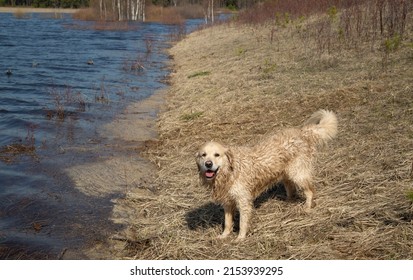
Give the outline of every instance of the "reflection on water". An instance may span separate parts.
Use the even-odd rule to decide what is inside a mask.
[[[119,193],[101,197],[88,196],[74,189],[72,179],[67,176],[64,170],[78,164],[97,161],[109,153],[111,149],[105,149],[105,138],[98,134],[97,128],[110,121],[129,103],[146,97],[164,86],[161,82],[168,73],[165,64],[167,57],[163,50],[168,46],[168,36],[175,27],[151,23],[130,23],[120,31],[109,28],[95,28],[94,23],[75,21],[68,15],[58,19],[51,19],[36,13],[18,20],[11,14],[0,14],[0,259],[54,259],[62,257],[68,249],[75,253],[71,257],[84,258],[80,249],[87,244],[101,242],[115,226],[107,219],[111,210],[111,199]],[[85,156],[80,150],[97,144],[101,149],[99,153]]]

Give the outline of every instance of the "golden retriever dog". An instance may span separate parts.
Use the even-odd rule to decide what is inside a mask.
[[[305,208],[309,209],[315,206],[313,199],[314,194],[313,179],[313,162],[317,147],[322,146],[337,135],[337,118],[333,112],[325,110],[319,110],[308,119],[301,128],[290,128],[268,136],[254,145],[242,147],[227,147],[216,142],[209,142],[203,145],[196,154],[196,159],[201,183],[211,188],[213,198],[223,206],[225,214],[224,230],[220,238],[226,238],[233,230],[233,218],[235,210],[238,209],[240,214],[240,228],[237,241],[244,239],[247,234],[249,222],[252,214],[254,200],[276,182],[283,181],[286,191],[287,199],[291,199],[296,193],[296,188],[301,189],[306,197]]]

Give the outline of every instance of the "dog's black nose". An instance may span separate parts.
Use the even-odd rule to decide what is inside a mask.
[[[207,168],[212,168],[213,164],[212,161],[207,161],[206,160],[205,165]]]

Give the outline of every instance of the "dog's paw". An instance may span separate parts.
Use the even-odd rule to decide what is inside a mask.
[[[311,212],[311,211],[316,205],[317,204],[313,201],[311,201],[311,203],[306,202],[303,206],[304,211],[307,212]]]
[[[245,236],[239,236],[234,240],[232,241],[235,243],[240,243],[244,241],[245,240]]]
[[[303,205],[302,208],[304,212],[308,214],[313,213],[315,205],[313,202],[313,204],[310,208],[308,205]]]
[[[223,233],[216,238],[221,239],[227,239],[225,238],[229,237],[230,234],[228,233]]]

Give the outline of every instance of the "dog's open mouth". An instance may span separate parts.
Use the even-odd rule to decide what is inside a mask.
[[[206,179],[210,180],[214,179],[217,173],[218,169],[214,171],[212,170],[207,170],[205,171],[205,175]]]

